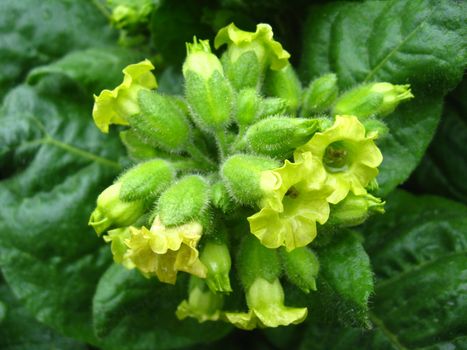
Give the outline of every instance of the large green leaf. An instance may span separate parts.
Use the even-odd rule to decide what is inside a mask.
[[[18,302],[2,279],[0,274],[0,348],[3,350],[28,350],[32,349],[37,350],[63,349],[72,350],[85,350],[87,346],[71,339],[63,337],[57,334],[50,329],[38,323]]]
[[[99,283],[94,299],[94,320],[96,331],[101,335],[107,337],[109,344],[103,347],[107,349],[121,349],[122,344],[125,344],[125,349],[143,350],[150,349],[171,349],[199,343],[205,343],[222,337],[232,328],[226,324],[219,322],[209,322],[201,324],[192,319],[181,321],[176,318],[175,313],[178,304],[187,297],[187,283],[183,283],[181,275],[176,286],[161,283],[154,279],[147,279],[143,277],[136,271],[129,271],[118,265],[113,265],[105,273]]]
[[[305,27],[304,49],[301,68],[302,76],[308,80],[328,72],[335,72],[338,76],[340,90],[346,90],[358,84],[373,81],[388,81],[394,83],[409,83],[413,86],[414,100],[401,106],[386,119],[391,132],[380,144],[385,158],[381,168],[379,180],[381,186],[380,194],[387,194],[399,184],[406,180],[421,158],[433,135],[440,116],[443,96],[459,82],[466,66],[465,24],[467,8],[465,3],[445,0],[440,1],[420,0],[394,0],[390,1],[343,2],[312,7]]]
[[[317,250],[320,263],[320,273],[318,279],[318,291],[320,299],[322,305],[320,306],[323,318],[328,318],[332,319],[337,317],[341,323],[348,325],[364,327],[368,324],[368,302],[374,288],[373,283],[373,274],[371,268],[369,259],[362,245],[361,240],[356,233],[345,231],[341,235],[337,236],[331,244],[327,245],[323,248]],[[314,294],[309,297],[314,299]]]
[[[62,56],[69,51],[90,47],[99,47],[107,44],[113,33],[105,18],[94,5],[92,1],[82,0],[52,0],[42,1],[28,0],[14,1],[0,1],[0,100],[10,88],[20,82],[32,67],[48,63]]]
[[[62,75],[78,83],[86,94],[92,93],[97,94],[102,90],[112,88],[122,81],[122,76],[121,72],[124,67],[130,63],[135,63],[142,58],[141,55],[129,50],[125,50],[120,48],[107,48],[94,48],[74,51],[68,54],[61,59],[48,65],[38,67],[29,72],[27,78],[28,84],[36,84],[41,80],[52,75]]]
[[[0,117],[0,165],[2,169],[2,178],[0,182],[0,263],[6,279],[17,296],[38,319],[68,335],[80,339],[93,340],[91,324],[91,303],[95,285],[110,259],[99,251],[99,242],[95,234],[87,225],[87,219],[94,206],[96,195],[112,181],[120,167],[115,160],[121,152],[121,147],[116,138],[102,136],[93,124],[90,117],[91,101],[70,84],[60,84],[55,80],[46,85],[42,84],[36,88],[21,86],[13,90],[6,96]]]
[[[467,345],[467,301],[465,294],[467,283],[467,206],[438,197],[430,196],[417,197],[399,190],[389,197],[387,212],[384,216],[375,217],[365,228],[366,241],[365,246],[370,254],[376,278],[375,293],[371,304],[370,319],[375,327],[374,331],[366,331],[347,329],[316,323],[310,323],[303,342],[302,348],[330,349],[461,349]]]
[[[466,98],[467,94],[467,80],[464,80],[462,84],[451,94],[447,98],[444,108],[442,120],[429,148],[417,170],[413,173],[409,185],[418,191],[441,195],[445,195],[463,202],[467,204],[467,183],[464,178],[467,171],[467,102]]]

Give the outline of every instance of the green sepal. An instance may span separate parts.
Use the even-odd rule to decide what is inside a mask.
[[[385,122],[375,118],[371,118],[364,119],[362,122],[365,128],[367,135],[377,135],[378,139],[381,139],[388,135],[390,130],[389,129]]]
[[[184,177],[172,185],[163,193],[159,199],[157,207],[157,213],[159,214],[161,222],[166,226],[172,226],[181,225],[194,220],[202,222],[210,201],[210,191],[208,182],[203,177],[196,175],[189,175]]]
[[[306,143],[319,128],[319,122],[315,120],[311,119],[293,118],[277,116],[264,119],[251,126],[248,130],[246,136],[246,140],[250,149],[255,153],[277,158],[281,159],[285,159],[290,157],[296,148]]]
[[[242,241],[239,250],[236,262],[240,280],[245,290],[248,290],[258,277],[272,283],[274,281],[281,275],[281,267],[280,258],[276,249],[271,249],[264,247],[257,238],[250,234],[248,234]]]
[[[306,117],[324,112],[332,106],[338,95],[337,75],[331,73],[322,76],[312,81],[305,91],[304,90],[302,109],[302,115]]]
[[[333,115],[354,115],[360,118],[365,118],[373,116],[383,117],[391,113],[395,110],[399,103],[414,97],[411,92],[410,85],[395,85],[385,82],[380,82],[376,83],[371,83],[359,86],[349,91],[338,98],[333,110]]]
[[[137,165],[125,172],[119,179],[122,184],[120,192],[120,197],[123,201],[146,200],[150,200],[154,198],[167,188],[174,179],[175,177],[175,172],[170,163],[161,159],[157,159],[145,162],[144,162]]]
[[[287,104],[287,114],[295,115],[301,103],[302,89],[301,83],[295,71],[292,66],[289,64],[280,70],[276,71],[271,70],[267,71],[264,86],[266,94],[272,97],[279,97],[285,100]]]
[[[221,168],[221,175],[224,183],[230,194],[238,203],[246,205],[254,205],[262,198],[264,194],[260,186],[261,173],[265,170],[273,169],[279,166],[279,162],[270,158],[244,154],[236,154],[227,159],[223,164]]]
[[[380,199],[369,194],[361,195],[357,196],[351,193],[350,192],[344,200],[335,205],[331,205],[331,212],[328,224],[332,225],[336,225],[344,227],[350,227],[360,225],[373,213],[384,213],[384,208],[385,202]]]
[[[98,197],[97,200],[97,206],[91,215],[88,224],[93,227],[97,234],[99,235],[109,229],[123,227],[132,225],[140,216],[144,214],[145,206],[144,201],[140,200],[125,202],[120,198],[120,194],[122,183],[118,182],[105,189]]]
[[[288,252],[284,249],[280,249],[280,254],[285,273],[290,281],[306,293],[310,293],[310,290],[316,291],[316,280],[319,270],[319,261],[315,254],[307,247],[300,247]]]
[[[207,269],[207,276],[205,280],[207,284],[212,292],[232,292],[229,275],[231,268],[231,259],[228,246],[225,243],[212,240],[206,243],[201,253],[200,259]]]
[[[132,116],[128,120],[130,124],[149,142],[169,152],[179,152],[185,149],[187,144],[191,141],[190,125],[185,115],[172,100],[156,92],[142,90],[138,94],[138,104],[140,108],[140,113]]]

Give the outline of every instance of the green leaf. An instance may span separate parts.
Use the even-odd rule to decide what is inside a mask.
[[[340,322],[347,325],[366,327],[368,323],[368,301],[373,292],[373,274],[371,268],[369,259],[362,245],[361,240],[357,234],[349,231],[344,231],[337,237],[335,237],[332,243],[318,250],[320,265],[320,272],[318,278],[319,285],[318,286],[319,295],[325,311],[331,314],[333,319],[337,315]]]
[[[84,350],[88,348],[85,345],[71,339],[63,337],[57,334],[50,329],[38,323],[19,303],[3,280],[0,274],[0,348],[4,350],[28,350],[32,349],[37,350],[63,349],[72,350]]]
[[[97,95],[103,88],[111,89],[120,83],[123,79],[122,70],[125,66],[131,63],[135,63],[143,57],[131,51],[118,48],[92,48],[84,50],[71,52],[63,58],[48,65],[38,67],[29,72],[27,79],[28,84],[35,84],[42,79],[51,75],[63,75],[77,82],[87,93],[92,92]]]
[[[415,99],[399,107],[396,112],[386,118],[391,133],[379,143],[385,157],[379,178],[381,195],[387,194],[398,185],[406,180],[421,158],[433,135],[440,116],[443,96],[459,82],[466,66],[465,23],[467,8],[465,3],[451,1],[407,0],[394,0],[390,1],[344,2],[311,7],[305,29],[304,52],[301,69],[303,77],[308,80],[315,78],[327,72],[333,72],[338,75],[339,89],[343,91],[361,83],[376,81],[387,81],[393,83],[412,84]]]
[[[89,47],[100,47],[107,44],[112,37],[113,33],[105,18],[94,5],[92,1],[82,0],[71,1],[51,0],[38,2],[34,0],[24,0],[20,1],[0,1],[0,101],[8,90],[13,86],[22,81],[24,77],[32,67],[48,63],[62,56],[69,51],[83,49]]]
[[[467,205],[467,183],[463,175],[467,173],[467,146],[467,102],[465,98],[467,91],[467,80],[464,80],[462,84],[451,94],[448,97],[443,112],[443,116],[440,125],[437,130],[436,134],[421,163],[411,177],[410,185],[418,191],[440,195],[445,195],[463,202]]]
[[[94,343],[91,324],[91,302],[97,280],[111,261],[106,247],[103,253],[98,239],[92,229],[87,226],[88,218],[95,204],[96,197],[112,180],[120,168],[115,159],[123,151],[117,137],[103,136],[91,122],[91,102],[89,96],[84,97],[74,86],[55,79],[48,84],[40,84],[36,87],[20,86],[6,96],[0,115],[0,166],[2,170],[0,186],[0,262],[5,278],[18,298],[37,319],[69,336]]]
[[[301,349],[401,349],[463,349],[467,343],[467,300],[465,296],[465,288],[467,281],[465,270],[467,258],[467,206],[435,196],[424,196],[418,197],[401,191],[397,191],[388,198],[387,213],[383,216],[375,217],[364,228],[366,239],[365,246],[371,257],[372,265],[376,275],[375,293],[371,303],[370,319],[375,327],[372,331],[345,329],[335,325],[324,325],[319,322],[310,322],[305,334]]]
[[[467,300],[465,296],[465,288],[467,281],[465,270],[467,258],[467,207],[438,197],[418,197],[402,192],[398,192],[388,198],[387,214],[382,218],[373,221],[365,227],[368,236],[366,246],[371,255],[377,281],[372,318],[376,324],[384,325],[388,332],[396,335],[399,342],[407,347],[426,346],[438,342],[449,341],[467,332]]]
[[[176,318],[175,313],[178,303],[187,296],[187,279],[180,278],[176,285],[170,285],[164,284],[154,279],[146,279],[135,270],[129,271],[118,265],[113,265],[106,272],[98,284],[93,304],[94,324],[97,334],[106,337],[109,343],[103,349],[121,349],[124,343],[127,350],[166,349],[178,348],[198,343],[204,343],[216,340],[227,334],[231,327],[224,323],[216,322],[208,322],[201,324],[194,320],[188,319],[181,321]]]

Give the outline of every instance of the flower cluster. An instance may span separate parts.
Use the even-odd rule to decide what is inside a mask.
[[[378,188],[376,177],[383,157],[376,143],[378,137],[384,137],[387,128],[380,118],[392,112],[400,102],[412,97],[408,86],[385,83],[371,83],[339,95],[337,75],[327,73],[303,88],[288,60],[290,56],[274,38],[270,25],[259,24],[255,33],[242,31],[232,24],[220,30],[214,42],[216,47],[228,46],[220,58],[212,53],[209,41],[196,39],[187,45],[187,57],[182,69],[185,82],[185,96],[164,95],[158,92],[152,64],[147,60],[126,67],[122,84],[112,90],[103,90],[95,99],[93,118],[98,128],[106,134],[113,123],[120,126],[120,136],[134,165],[99,195],[89,223],[110,245],[115,262],[129,269],[137,269],[147,278],[157,277],[161,282],[177,284],[178,272],[189,273],[188,296],[174,311],[180,320],[190,316],[201,322],[222,320],[243,329],[288,325],[302,322],[307,317],[308,308],[285,306],[284,276],[306,294],[315,289],[319,271],[319,262],[313,250],[325,241],[318,239],[343,227],[359,225],[374,213],[384,213],[384,203],[373,194]],[[245,297],[243,306],[231,302],[239,294]],[[240,286],[232,283],[234,274],[238,276]]]

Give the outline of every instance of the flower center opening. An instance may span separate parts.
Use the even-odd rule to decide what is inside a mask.
[[[332,143],[326,148],[325,153],[323,159],[323,163],[327,170],[332,173],[342,172],[348,170],[349,160],[349,153],[348,149],[342,141],[339,141]]]

